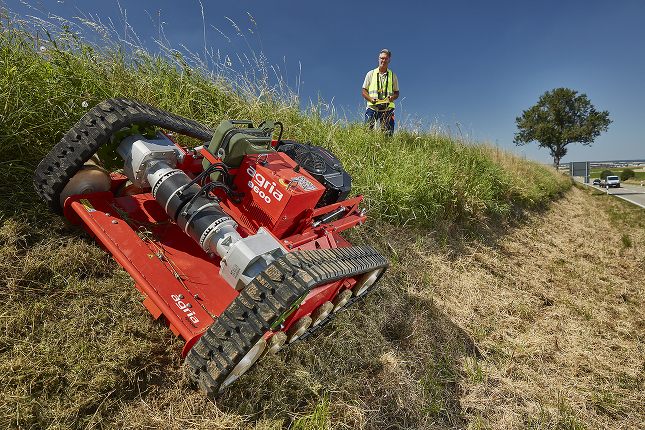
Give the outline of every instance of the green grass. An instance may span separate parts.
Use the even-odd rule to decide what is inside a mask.
[[[296,420],[293,428],[297,430],[325,430],[330,428],[329,417],[329,401],[327,396],[323,395],[319,404],[317,404],[312,412]]]

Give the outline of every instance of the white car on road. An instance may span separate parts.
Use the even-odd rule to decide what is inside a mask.
[[[603,186],[608,188],[611,187],[620,187],[620,181],[619,176],[607,176],[605,179]]]

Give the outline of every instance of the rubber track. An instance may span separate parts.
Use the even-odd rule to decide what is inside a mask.
[[[186,356],[184,368],[188,375],[197,382],[204,393],[211,396],[217,393],[221,385],[233,369],[278,319],[300,298],[314,287],[330,282],[354,276],[388,266],[389,262],[370,246],[352,247],[320,250],[297,251],[284,255],[275,261],[254,278],[200,338]]]
[[[294,341],[288,344],[286,344],[280,349],[280,353],[286,351],[286,350],[299,342],[304,340],[311,335],[322,328],[331,320],[356,302],[361,299],[377,284],[384,272],[384,270],[372,285],[363,291],[360,296],[354,296],[341,308],[337,311],[331,313],[317,325],[310,328]]]
[[[135,123],[144,123],[204,141],[211,140],[215,130],[197,122],[132,99],[114,98],[101,102],[89,110],[66,134],[41,162],[34,173],[33,184],[36,191],[47,203],[48,207],[55,213],[62,214],[63,210],[60,204],[60,194],[68,182],[114,133]]]

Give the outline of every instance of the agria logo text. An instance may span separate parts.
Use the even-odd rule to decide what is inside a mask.
[[[272,202],[272,198],[279,201],[283,198],[283,193],[276,188],[276,183],[265,179],[263,175],[259,173],[250,165],[247,169],[247,173],[251,178],[248,183],[249,188],[268,204]]]
[[[171,297],[174,301],[176,306],[186,314],[185,316],[194,324],[200,323],[198,319],[195,315],[195,312],[191,310],[192,306],[190,303],[184,303],[183,299],[183,295],[171,295]]]

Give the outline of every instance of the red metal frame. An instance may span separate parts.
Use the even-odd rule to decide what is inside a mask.
[[[187,353],[201,335],[234,299],[239,293],[219,275],[220,257],[205,252],[171,220],[149,192],[115,198],[113,191],[69,197],[64,206],[65,217],[73,223],[82,224],[85,229],[133,278],[138,289],[145,297],[143,303],[155,319],[163,316],[166,323],[175,334],[187,340],[182,355]],[[238,231],[243,237],[256,232],[259,227],[266,227],[289,251],[333,248],[351,245],[337,233],[365,221],[366,217],[357,207],[364,198],[360,196],[321,208],[313,208],[325,189],[316,180],[304,171],[294,172],[296,164],[283,153],[274,153],[261,156],[247,156],[238,170],[234,183],[245,195],[241,204],[235,204],[222,195],[221,207],[238,223]],[[350,278],[314,288],[295,311],[284,321],[282,330],[287,330],[292,322],[310,313],[321,304],[332,299],[342,289],[351,288],[357,280]],[[180,168],[192,176],[201,170],[202,157],[183,148],[186,154]],[[347,208],[337,220],[318,224],[313,221],[341,207]],[[123,175],[112,175],[114,191],[127,180]],[[295,175],[305,178],[296,185],[288,179]],[[201,154],[212,162],[220,162],[207,152]],[[264,337],[269,338],[273,333],[268,332]]]

